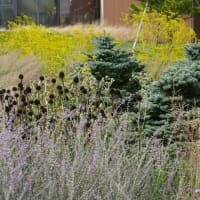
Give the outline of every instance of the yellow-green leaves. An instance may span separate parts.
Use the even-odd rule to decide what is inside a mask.
[[[39,61],[43,62],[43,69],[46,74],[56,73],[61,70],[65,70],[71,66],[75,62],[84,60],[86,56],[83,56],[81,52],[90,50],[91,46],[90,42],[95,33],[91,27],[86,30],[68,30],[61,32],[54,29],[48,29],[41,26],[32,25],[30,26],[24,26],[16,28],[4,33],[0,34],[0,44],[1,54],[16,50],[20,50],[21,55],[32,55],[37,57]]]

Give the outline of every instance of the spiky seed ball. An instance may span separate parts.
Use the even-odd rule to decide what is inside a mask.
[[[82,87],[81,85],[80,90],[83,94],[87,94],[87,90],[83,85]]]
[[[26,99],[25,95],[22,95],[21,97],[21,101],[24,102],[26,101]]]
[[[9,113],[10,111],[10,107],[8,106],[5,107],[5,112]]]
[[[40,85],[36,85],[35,87],[37,91],[40,91],[41,90],[41,86]]]
[[[40,76],[40,80],[41,82],[44,81],[44,76]]]
[[[29,102],[30,105],[34,104],[34,102],[35,101],[31,100]]]
[[[33,116],[34,112],[33,114],[33,111],[29,111],[28,114],[29,116]]]
[[[54,94],[50,94],[49,97],[50,99],[54,99],[55,97],[55,95]]]
[[[6,95],[5,98],[5,100],[8,100],[9,99],[9,95]]]
[[[64,90],[65,93],[69,93],[69,91],[66,87]]]
[[[41,111],[43,114],[47,113],[47,109],[43,107],[42,106]]]
[[[14,100],[12,103],[14,106],[17,105],[17,101]]]
[[[55,84],[56,83],[56,79],[54,77],[51,81],[51,83]]]
[[[77,76],[73,78],[73,83],[77,84],[79,82],[79,78]]]
[[[47,102],[51,105],[53,104],[53,100],[51,99]]]
[[[62,90],[62,86],[61,85],[57,85],[57,90]]]
[[[34,102],[34,103],[36,106],[40,105],[40,102],[37,98]]]
[[[60,71],[62,72],[59,72],[59,77],[62,81],[63,80],[65,76],[64,72]]]
[[[67,101],[69,100],[69,97],[67,96],[66,95],[64,99]]]
[[[25,107],[29,104],[26,102],[27,101],[23,102],[23,106]]]
[[[89,128],[91,126],[90,122],[86,122],[85,124],[85,128]]]
[[[72,105],[70,109],[71,110],[77,109],[76,108],[76,106],[74,105]]]
[[[13,87],[12,90],[12,91],[16,92],[14,91],[17,91],[17,87]]]
[[[20,109],[18,109],[17,112],[19,115],[23,113],[24,112]]]
[[[29,87],[28,86],[25,90],[27,94],[30,94],[32,91],[33,90]]]
[[[24,77],[23,74],[19,74],[19,79],[22,80],[23,80]]]
[[[18,98],[19,96],[19,94],[17,92],[14,96],[16,97],[14,98]]]
[[[19,90],[23,91],[21,90],[23,90],[23,85],[24,84],[20,83],[18,85]]]

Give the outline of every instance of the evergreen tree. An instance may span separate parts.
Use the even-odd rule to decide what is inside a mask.
[[[161,126],[166,124],[166,128],[161,132],[159,137],[167,141],[169,138],[174,141],[176,139],[176,135],[172,135],[173,122],[175,121],[175,116],[176,116],[174,107],[183,105],[182,107],[183,111],[187,111],[191,110],[193,106],[200,107],[200,43],[196,44],[185,45],[185,50],[186,60],[176,62],[174,65],[167,68],[160,77],[160,79],[152,84],[150,99],[151,104],[149,112],[149,118],[148,125],[146,131],[152,134],[154,130]]]
[[[140,64],[137,60],[133,58],[132,53],[131,51],[124,50],[115,48],[116,45],[114,41],[111,37],[107,36],[102,36],[95,38],[93,42],[94,44],[94,51],[91,53],[86,54],[88,58],[87,64],[88,66],[91,70],[92,75],[94,75],[97,79],[101,79],[102,77],[109,76],[109,77],[114,79],[114,83],[113,81],[111,88],[116,89],[123,90],[127,92],[134,93],[140,89],[139,81],[135,79],[132,78],[132,75],[143,71],[144,66]]]

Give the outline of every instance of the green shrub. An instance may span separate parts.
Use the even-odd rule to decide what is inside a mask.
[[[115,49],[115,45],[116,45],[114,41],[111,37],[107,36],[101,36],[96,38],[95,38],[93,42],[94,44],[94,51],[91,53],[87,53],[88,60],[86,63],[91,70],[91,72],[97,79],[101,79],[102,77],[109,76],[109,77],[114,79],[113,84],[112,82],[111,88],[123,90],[133,93],[139,90],[140,86],[138,80],[133,79],[132,75],[143,71],[143,65],[140,64],[137,60],[132,57],[132,52],[130,51],[119,49]]]
[[[156,129],[161,126],[165,126],[165,127],[160,137],[166,141],[173,141],[180,140],[180,133],[184,130],[180,130],[180,126],[183,121],[193,122],[185,116],[192,114],[191,110],[194,107],[198,108],[200,105],[200,59],[199,55],[200,49],[200,44],[190,44],[185,46],[185,50],[186,60],[176,62],[171,66],[165,70],[158,81],[154,81],[151,87],[150,102],[149,117],[149,121],[148,126],[154,129],[147,129],[152,133]],[[191,132],[187,131],[186,134],[188,135],[181,136],[182,140],[186,141],[190,138],[189,135]],[[197,126],[193,126],[193,132],[197,132]],[[193,119],[198,118],[198,114],[193,114]],[[176,127],[173,126],[176,125]]]

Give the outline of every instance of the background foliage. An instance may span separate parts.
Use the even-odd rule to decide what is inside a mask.
[[[142,9],[139,13],[132,12],[131,16],[127,15],[125,18],[128,22],[130,19],[133,25],[137,30],[137,25],[143,20],[142,28],[139,35],[139,40],[137,45],[134,51],[134,56],[144,63],[146,67],[147,72],[151,73],[154,78],[158,78],[163,69],[168,65],[174,61],[182,59],[184,56],[183,52],[183,48],[186,43],[190,42],[195,39],[195,33],[182,18],[178,17],[174,19],[173,17],[168,16],[164,13],[161,13],[155,10],[150,10],[144,17]]]

